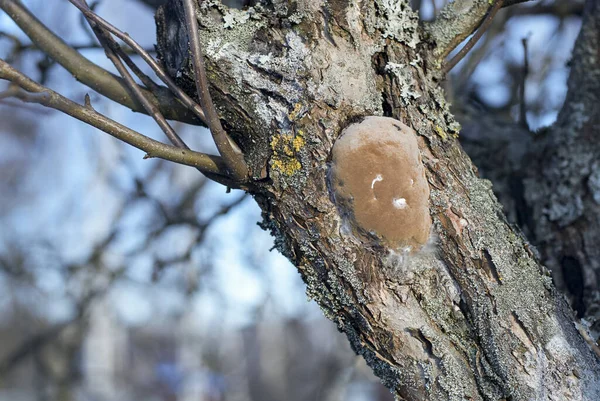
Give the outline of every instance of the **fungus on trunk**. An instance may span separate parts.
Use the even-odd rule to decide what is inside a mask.
[[[342,214],[350,220],[353,232],[364,238],[369,234],[376,236],[383,245],[396,249],[416,251],[426,244],[430,235],[431,221],[429,210],[429,188],[421,158],[416,135],[413,129],[393,118],[372,116],[345,128],[332,148],[331,185],[336,203]]]

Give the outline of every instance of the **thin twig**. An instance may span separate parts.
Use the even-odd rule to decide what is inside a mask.
[[[86,15],[79,15],[79,22],[82,29],[88,37],[91,42],[95,42],[95,33],[94,33],[85,16]],[[97,7],[98,3],[99,2],[93,2],[91,8],[93,12],[96,7]]]
[[[492,23],[493,19],[496,14],[502,7],[504,0],[497,0],[494,4],[490,9],[486,17],[483,22],[479,28],[473,35],[469,40],[452,59],[445,64],[443,68],[443,73],[446,74],[461,60],[472,49]]]
[[[107,37],[111,40],[112,46],[117,56],[123,60],[127,66],[140,80],[144,85],[153,92],[159,90],[160,86],[151,78],[146,74],[135,64],[131,58],[124,49],[120,46],[108,34]]]
[[[10,85],[7,89],[1,92],[0,93],[0,100],[4,100],[8,98],[15,97],[19,91],[20,89],[15,85]]]
[[[51,90],[35,82],[25,75],[12,67],[0,58],[0,79],[7,80],[20,87],[22,91],[16,93],[15,97],[27,102],[40,104],[60,111],[101,130],[133,146],[146,152],[145,158],[151,158],[155,157],[199,168],[202,171],[212,175],[220,175],[227,181],[227,168],[223,161],[220,157],[184,149],[164,144],[141,134],[97,112],[93,108],[80,105]]]
[[[481,39],[477,48],[472,49],[463,63],[459,72],[452,79],[452,86],[456,88],[460,88],[466,85],[468,81],[480,64],[482,60],[490,54],[496,47],[498,36],[500,33],[504,31],[506,20],[507,20],[506,13],[496,16],[496,19],[500,21],[494,24],[489,28],[485,37]]]
[[[436,0],[431,0],[433,19],[435,19],[438,14],[437,3],[436,5]]]
[[[559,1],[547,4],[543,4],[539,3],[528,7],[512,7],[507,10],[508,17],[521,16],[551,15],[559,18],[563,18],[571,16],[582,16],[584,8],[584,2],[572,0],[570,1]],[[506,0],[505,1],[505,7],[506,5]]]
[[[527,120],[527,111],[525,95],[526,88],[526,84],[527,76],[529,72],[528,47],[527,38],[522,38],[522,42],[524,53],[524,63],[522,73],[522,77],[520,85],[520,109],[519,122],[524,128],[529,130],[529,126]]]
[[[88,44],[69,44],[70,47],[75,50],[104,50],[103,47],[98,44],[94,43]],[[16,52],[31,51],[43,51],[33,43],[23,44],[19,43],[16,47]],[[139,55],[131,49],[127,48],[128,49],[122,49],[126,54],[131,55]],[[0,37],[7,36],[5,33],[0,31]],[[156,50],[150,49],[146,49],[145,52],[153,52]]]
[[[96,14],[81,0],[68,0],[77,8],[90,20],[94,21],[102,28],[108,31],[120,39],[139,55],[151,68],[155,73],[181,102],[187,107],[201,120],[207,125],[207,122],[204,111],[195,101],[182,90],[164,70],[160,64],[141,46],[126,33],[121,31],[117,28]]]
[[[490,7],[492,0],[455,0],[446,2],[446,3],[433,21],[429,22],[423,22],[423,26],[427,34],[429,41],[434,44],[433,55],[435,58],[433,65],[437,68],[443,67],[443,62],[449,54],[467,38],[476,31],[478,30],[485,18],[489,13]],[[501,7],[525,2],[531,0],[504,0]]]
[[[148,114],[152,116],[163,131],[174,145],[183,149],[189,150],[189,148],[168,123],[158,108],[157,108],[145,97],[143,92],[139,90],[132,77],[122,63],[117,54],[127,63],[129,67],[142,81],[146,86],[151,87],[156,84],[140,70],[133,62],[123,51],[116,41],[111,37],[109,33],[102,31],[95,21],[87,19],[91,26],[99,41],[105,50],[107,56],[113,63],[132,91],[137,100],[143,105]],[[227,186],[229,188],[241,188],[239,185],[233,184],[229,178],[224,175],[211,173],[200,168],[196,168],[208,178],[212,180]],[[193,104],[200,108],[195,102]]]
[[[156,122],[163,131],[172,144],[180,148],[190,149],[168,123],[160,111],[145,95],[136,84],[132,76],[124,65],[122,60],[117,56],[117,52],[119,52],[120,46],[110,37],[98,28],[94,21],[87,19],[92,31],[105,50],[106,56],[113,64],[127,84],[133,95],[143,106],[146,111]]]
[[[132,98],[124,81],[102,68],[93,63],[84,57],[51,31],[33,15],[29,12],[21,2],[13,0],[0,0],[0,7],[24,32],[38,48],[60,64],[72,74],[79,81],[103,95],[138,112],[144,112],[143,107]],[[201,120],[176,98],[172,94],[168,88],[160,87],[160,90],[153,93],[157,98],[152,100],[161,110],[167,119],[183,121],[192,124],[202,124]]]
[[[196,87],[202,108],[206,114],[210,131],[211,131],[215,144],[220,153],[235,179],[242,181],[246,180],[248,175],[248,169],[241,151],[224,130],[211,98],[208,87],[208,81],[206,75],[204,58],[201,47],[196,17],[195,0],[183,0],[184,6],[187,31],[191,50],[195,76]]]

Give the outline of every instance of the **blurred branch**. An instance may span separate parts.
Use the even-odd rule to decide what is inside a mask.
[[[526,97],[525,99],[526,91],[526,83],[529,70],[528,45],[528,41],[527,37],[522,39],[522,44],[524,52],[524,60],[522,72],[522,78],[520,84],[520,91],[519,95],[520,99],[519,110],[519,122],[523,128],[529,130],[529,126],[527,120],[527,114]]]
[[[83,319],[91,304],[100,294],[101,296],[119,274],[114,274],[109,282],[106,286],[103,291],[93,291],[82,298],[77,305],[77,312],[75,316],[65,322],[54,325],[43,331],[23,341],[20,346],[10,353],[4,360],[0,361],[0,377],[4,377],[17,365],[30,355],[37,353],[40,349],[53,341],[68,327],[79,322]]]
[[[464,40],[474,32],[486,21],[499,2],[501,3],[498,8],[525,2],[531,0],[508,0],[504,2],[497,1],[491,6],[489,0],[456,0],[446,4],[441,11],[438,18],[432,22],[423,24],[431,39],[437,45],[434,54],[440,65],[442,60],[446,57]]]
[[[505,0],[496,0],[496,1],[489,11],[485,19],[479,28],[475,33],[469,40],[460,50],[455,56],[444,65],[443,70],[444,74],[447,74],[458,62],[464,58],[467,53],[471,50],[487,30],[491,24],[495,15],[499,11],[503,4]]]
[[[183,0],[186,24],[194,68],[195,81],[197,92],[202,108],[207,115],[209,128],[213,137],[214,142],[221,156],[235,179],[242,181],[247,180],[248,174],[248,169],[242,153],[239,148],[228,135],[223,128],[209,92],[205,68],[204,58],[201,47],[196,16],[195,0]]]
[[[35,82],[0,59],[0,79],[8,80],[22,89],[14,96],[24,101],[40,104],[60,111],[97,128],[133,146],[146,152],[145,158],[157,157],[174,162],[199,168],[201,171],[224,176],[223,179],[227,179],[226,167],[220,157],[209,155],[164,144],[143,135],[95,111],[89,103],[89,97],[86,97],[86,105],[82,106]]]
[[[506,21],[506,14],[500,13],[494,20],[494,22],[483,37],[478,46],[469,52],[468,56],[462,64],[460,69],[453,71],[452,82],[452,88],[462,88],[467,86],[470,78],[483,59],[487,57],[496,49],[499,42],[498,39],[504,30]]]
[[[464,87],[475,70],[484,57],[490,54],[490,50],[495,49],[498,43],[498,38],[504,29],[507,21],[513,17],[528,16],[554,16],[558,18],[564,18],[570,16],[581,16],[583,12],[583,2],[564,0],[560,0],[549,4],[536,4],[529,6],[522,6],[512,7],[503,12],[496,15],[491,26],[475,48],[471,50],[459,70],[453,70],[452,85],[453,88],[460,88]],[[505,0],[505,3],[510,0]]]
[[[142,105],[135,101],[129,92],[125,83],[119,78],[88,60],[75,50],[67,45],[64,41],[46,27],[18,1],[12,0],[0,0],[0,8],[19,26],[38,48],[60,64],[72,74],[76,79],[92,89],[116,102],[124,105],[135,111],[144,112]],[[162,87],[155,93],[150,93],[147,89],[141,88],[155,105],[160,108],[166,118],[198,125],[202,122],[174,97],[167,88]]]
[[[53,340],[66,328],[81,318],[80,314],[73,319],[63,323],[50,327],[50,328],[27,339],[16,349],[7,356],[4,360],[0,361],[0,377],[4,377],[8,373],[24,359],[44,346]]]
[[[538,4],[528,7],[515,7],[511,8],[507,11],[508,17],[517,16],[540,15],[553,15],[558,17],[575,16],[583,16],[584,4],[585,3],[574,0],[568,0],[564,1],[558,1],[548,4]]]
[[[168,228],[181,225],[190,227],[198,230],[196,241],[192,245],[196,246],[202,242],[207,231],[214,222],[220,217],[227,215],[230,211],[234,209],[245,201],[248,195],[244,194],[236,200],[227,205],[223,206],[202,223],[195,217],[187,217],[178,213],[176,217],[168,213],[160,203],[152,198],[148,197],[148,199],[154,200],[157,205],[163,212],[164,222],[158,227],[149,232],[145,241],[139,248],[131,252],[129,256],[143,252],[148,248],[152,240],[156,239]],[[162,262],[166,265],[182,260],[179,257],[171,261]],[[178,206],[172,209],[177,210]]]

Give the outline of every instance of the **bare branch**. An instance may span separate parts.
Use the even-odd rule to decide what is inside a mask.
[[[440,66],[443,59],[465,39],[478,29],[492,8],[489,0],[456,0],[445,5],[435,21],[423,24],[431,39],[436,45],[434,54]],[[501,6],[513,5],[519,3],[525,2],[531,0],[507,0]]]
[[[212,175],[221,175],[227,181],[226,167],[220,157],[209,155],[164,144],[143,135],[97,112],[93,108],[80,105],[45,87],[35,82],[0,59],[0,79],[8,80],[22,89],[14,96],[27,102],[40,104],[60,111],[97,128],[133,146],[146,152],[145,158],[151,158],[156,157],[182,164],[192,166]]]
[[[519,107],[519,122],[523,128],[529,130],[529,126],[527,120],[527,108],[525,95],[526,91],[526,83],[529,72],[528,44],[528,38],[522,38],[522,44],[524,52],[524,61],[521,80],[520,84],[519,99],[520,102]]]
[[[584,1],[569,0],[571,1],[557,1],[553,3],[547,4],[538,3],[529,7],[513,7],[508,10],[507,9],[508,17],[530,15],[553,15],[561,18],[569,16],[582,16],[584,8]],[[505,7],[507,1],[505,0]]]
[[[443,66],[443,71],[446,75],[475,45],[487,30],[491,24],[495,15],[499,11],[503,4],[504,0],[496,0],[496,1],[489,11],[485,19],[475,34],[471,38],[455,56]]]
[[[120,50],[120,46],[109,36],[102,31],[98,27],[93,21],[87,20],[94,34],[105,50],[106,55],[113,64],[127,84],[135,97],[143,106],[147,114],[151,115],[173,145],[183,149],[190,149],[168,123],[160,111],[145,95],[137,85],[121,59],[116,55]],[[147,78],[128,57],[129,65],[141,74],[145,80],[150,78]]]
[[[190,45],[194,67],[196,86],[201,105],[207,116],[210,129],[216,146],[220,154],[234,177],[239,180],[243,180],[247,179],[248,173],[248,169],[241,151],[224,130],[211,98],[208,87],[208,81],[206,76],[205,65],[198,32],[198,26],[196,18],[195,1],[191,0],[184,0],[184,4],[186,24]]]
[[[504,3],[503,7],[508,7],[523,3],[529,2],[535,0],[506,0]]]
[[[129,67],[149,88],[157,85],[138,68],[110,35],[113,31],[119,37],[131,44],[132,48],[140,54],[156,72],[180,98],[196,115],[204,121],[205,117],[201,107],[176,85],[152,57],[127,34],[120,31],[94,13],[84,0],[76,0],[73,4],[79,8],[90,24],[99,41],[105,49],[107,56],[113,63],[134,94],[136,99],[142,103],[147,113],[152,116],[174,145],[183,149],[190,149],[167,122],[164,117],[156,107],[146,99],[143,92],[139,90],[132,77],[122,63],[117,54],[127,63]],[[230,178],[223,175],[217,175],[198,169],[205,175],[212,180],[232,188],[242,188],[239,183],[234,183]]]
[[[15,0],[0,0],[0,7],[25,33],[34,43],[41,50],[68,70],[77,80],[101,94],[138,112],[144,112],[142,105],[133,99],[124,81],[85,58],[46,27],[19,2]],[[160,108],[165,117],[172,120],[177,120],[192,124],[202,124],[202,122],[170,93],[169,89],[160,86],[160,90],[153,94],[146,89],[142,89],[156,106]]]
[[[17,365],[27,357],[53,340],[68,327],[80,320],[81,316],[78,314],[75,318],[63,323],[58,324],[47,329],[27,339],[8,355],[4,360],[0,361],[0,377],[4,377]]]
[[[127,52],[108,34],[106,36],[109,41],[113,50],[119,58],[123,60],[130,70],[139,78],[143,85],[144,85],[153,92],[160,90],[160,86],[156,83],[135,64]],[[100,44],[100,48],[106,51],[106,49]]]
[[[117,28],[96,14],[82,0],[68,0],[77,8],[90,20],[95,22],[102,28],[119,38],[138,54],[152,69],[159,78],[164,82],[174,95],[178,97],[181,101],[187,107],[202,121],[207,124],[206,118],[204,112],[201,107],[176,84],[157,61],[141,46],[126,33],[121,31]]]

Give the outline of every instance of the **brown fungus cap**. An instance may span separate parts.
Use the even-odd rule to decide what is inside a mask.
[[[358,232],[367,231],[379,237],[385,245],[395,248],[411,247],[412,250],[417,250],[427,242],[431,225],[429,210],[429,188],[419,150],[415,132],[409,127],[397,120],[385,117],[368,117],[359,123],[351,125],[345,129],[335,143],[332,150],[331,184],[339,207],[351,215]]]

